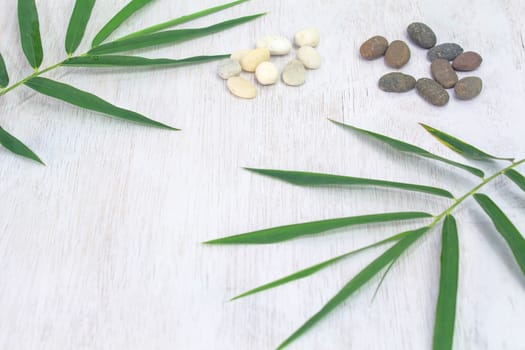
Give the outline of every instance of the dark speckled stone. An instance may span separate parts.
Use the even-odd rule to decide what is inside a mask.
[[[457,74],[452,67],[449,61],[442,59],[437,59],[432,61],[431,66],[431,72],[434,79],[441,85],[446,89],[454,87],[458,80]]]
[[[468,100],[472,99],[476,97],[481,93],[482,87],[482,80],[478,77],[471,76],[473,77],[466,77],[458,81],[455,88],[456,97],[461,100]]]
[[[380,89],[386,92],[394,92],[399,93],[406,92],[411,90],[415,87],[416,83],[415,78],[409,75],[398,72],[394,72],[383,75],[380,79],[378,85]]]
[[[427,54],[427,58],[431,61],[438,59],[445,59],[449,61],[453,61],[457,56],[463,53],[463,48],[457,44],[453,43],[445,43],[436,46],[429,50]]]
[[[449,100],[449,94],[440,84],[433,80],[428,78],[420,78],[416,84],[416,88],[420,96],[424,98],[428,102],[436,106],[443,106],[447,104]]]
[[[418,22],[414,22],[407,27],[407,32],[412,41],[417,45],[422,48],[429,49],[435,46],[437,41],[436,36],[432,29],[425,24]]]

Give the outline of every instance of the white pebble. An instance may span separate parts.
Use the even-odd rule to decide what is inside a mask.
[[[232,77],[227,80],[227,86],[231,93],[236,96],[241,98],[248,99],[252,99],[256,97],[257,91],[255,85],[249,81],[239,76],[235,76],[237,77]]]
[[[251,50],[242,57],[240,62],[242,69],[248,72],[254,72],[259,64],[270,59],[270,51],[266,48],[259,48],[257,49]]]
[[[306,77],[306,71],[304,66],[302,62],[298,60],[293,60],[287,64],[284,69],[282,74],[282,78],[284,82],[288,85],[293,86],[298,86],[304,84]]]
[[[269,49],[271,55],[284,55],[288,54],[291,50],[292,46],[290,41],[286,38],[281,36],[272,35],[268,35],[258,40],[256,44],[256,48],[265,48]]]
[[[265,85],[271,85],[277,82],[279,76],[279,72],[276,66],[271,62],[262,62],[257,68],[255,74],[257,80],[260,84]]]
[[[306,68],[311,69],[316,69],[320,68],[322,59],[318,51],[315,49],[309,46],[304,46],[297,50],[297,58],[303,63]]]
[[[297,32],[295,35],[294,40],[296,45],[300,47],[304,46],[308,46],[315,47],[319,44],[320,40],[320,34],[317,28],[309,28]]]
[[[220,61],[218,65],[218,75],[223,79],[228,79],[234,76],[236,76],[240,74],[242,70],[241,66],[238,61],[231,59],[226,59],[221,61]]]
[[[252,50],[250,49],[241,49],[236,51],[231,54],[230,58],[237,61],[240,61],[244,55],[250,51]]]

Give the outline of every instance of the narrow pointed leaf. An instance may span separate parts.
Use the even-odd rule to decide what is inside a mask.
[[[304,278],[314,274],[346,258],[363,251],[389,243],[397,241],[409,235],[415,231],[408,231],[390,237],[386,239],[364,247],[344,254],[301,270],[286,276],[243,293],[231,299],[232,301],[270,289]]]
[[[99,31],[95,37],[92,42],[92,47],[95,47],[99,45],[106,39],[129,18],[134,14],[145,6],[155,0],[132,0],[123,8]]]
[[[70,20],[66,35],[65,46],[66,51],[70,56],[77,49],[80,44],[83,37],[90,17],[95,4],[95,0],[76,0],[75,4]]]
[[[38,77],[31,79],[24,84],[40,93],[63,101],[76,106],[115,117],[145,125],[150,126],[173,130],[178,130],[169,126],[148,118],[138,113],[115,106],[90,93],[80,90],[69,85],[44,78]]]
[[[245,168],[247,170],[263,175],[271,177],[293,184],[303,186],[339,185],[362,186],[372,186],[394,188],[404,190],[421,192],[449,198],[455,198],[449,191],[439,188],[428,186],[407,183],[403,183],[381,180],[343,176],[337,175],[317,173],[294,171],[267,169]]]
[[[402,239],[373,261],[353,278],[331,299],[315,314],[281,344],[276,349],[283,349],[305,333],[353,294],[370,280],[393,260],[402,254],[419,238],[430,228],[426,227],[415,231]]]
[[[21,41],[23,51],[28,61],[32,67],[36,69],[41,65],[43,58],[43,53],[40,33],[39,24],[38,12],[35,4],[35,0],[18,0],[18,17]]]
[[[325,220],[283,226],[266,229],[222,238],[205,242],[208,244],[269,244],[288,240],[307,235],[312,235],[339,228],[349,226],[385,222],[426,218],[432,218],[431,214],[420,212],[397,212],[393,213],[378,214],[348,217]]]
[[[158,32],[165,29],[171,28],[178,25],[200,18],[226,9],[240,4],[245,2],[249,0],[238,0],[218,6],[199,11],[194,13],[177,18],[155,25],[149,27],[144,29],[125,36],[117,40],[122,40],[141,36]]]
[[[380,280],[376,288],[372,297],[372,301],[374,301],[378,293],[386,278],[386,277],[397,260],[396,258],[394,259],[393,259],[387,267],[380,279]]]
[[[5,63],[5,62],[1,54],[0,55],[0,88],[4,88],[4,87],[8,86],[9,82],[9,77]]]
[[[436,309],[436,313],[433,340],[433,350],[452,350],[453,342],[455,320],[459,269],[459,246],[456,222],[452,216],[447,216],[443,224],[442,237],[441,266],[439,292]]]
[[[420,123],[421,126],[441,143],[450,149],[466,158],[477,160],[489,160],[493,159],[500,160],[508,160],[512,161],[514,158],[509,158],[497,157],[489,154],[453,136],[441,131],[424,124]]]
[[[511,180],[524,191],[525,191],[525,178],[522,174],[517,171],[513,169],[509,169],[505,174]]]
[[[105,56],[82,56],[70,58],[63,63],[64,66],[78,66],[91,68],[106,67],[153,67],[157,66],[170,67],[176,67],[195,64],[203,63],[226,58],[230,56],[228,55],[198,56],[179,59],[169,59],[163,58],[155,59],[133,56],[124,56],[109,55]]]
[[[491,219],[497,230],[506,241],[514,256],[518,265],[525,275],[525,240],[519,231],[503,212],[487,195],[481,194],[474,194],[475,199],[485,212]]]
[[[445,163],[467,171],[476,176],[480,177],[484,177],[484,174],[482,170],[460,163],[448,159],[434,154],[422,148],[387,136],[362,129],[346,124],[345,124],[332,120],[330,120],[336,124],[355,131],[361,134],[366,135],[385,143],[399,151],[413,154]]]
[[[222,22],[208,27],[165,31],[141,36],[128,39],[120,40],[101,45],[92,49],[89,53],[91,55],[104,55],[161,45],[178,43],[209,35],[225,30],[258,18],[265,14],[256,14]]]
[[[0,126],[0,144],[13,153],[21,156],[35,161],[41,164],[45,165],[44,163],[35,153],[19,140],[5,130]]]

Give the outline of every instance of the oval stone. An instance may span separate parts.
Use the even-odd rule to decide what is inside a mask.
[[[254,72],[259,64],[265,61],[270,61],[270,53],[269,49],[265,48],[258,48],[248,52],[241,58],[240,62],[242,69],[248,72]]]
[[[238,61],[231,59],[227,59],[220,61],[218,65],[218,74],[221,78],[226,80],[241,73],[242,69]]]
[[[432,29],[425,24],[419,22],[415,22],[410,24],[407,28],[407,32],[412,41],[418,46],[425,49],[429,49],[435,46],[437,41],[436,36]]]
[[[455,87],[455,93],[457,98],[461,100],[468,100],[472,99],[476,97],[481,93],[482,89],[482,80],[478,77],[473,76],[471,77],[466,77],[459,80]]]
[[[297,32],[294,37],[294,41],[295,43],[298,47],[307,46],[315,47],[319,44],[320,40],[320,33],[318,29],[316,28],[308,28]]]
[[[411,53],[409,48],[405,42],[400,40],[394,40],[389,46],[386,51],[385,56],[385,63],[390,67],[398,69],[402,67],[409,61]]]
[[[406,92],[411,90],[415,87],[416,83],[415,78],[409,75],[398,72],[394,72],[383,75],[380,79],[378,85],[380,89],[386,92],[394,92],[399,93]]]
[[[449,61],[453,61],[457,56],[463,53],[463,48],[457,44],[453,43],[445,43],[436,46],[430,49],[427,54],[427,58],[431,61],[438,59],[445,59]]]
[[[293,86],[298,86],[304,84],[306,76],[306,70],[302,62],[298,60],[293,60],[287,64],[283,70],[282,76],[282,80],[288,85]]]
[[[227,82],[227,86],[231,93],[236,96],[242,98],[247,99],[251,99],[255,98],[257,93],[255,85],[249,81],[239,76],[228,78]]]
[[[309,46],[303,46],[297,50],[297,58],[303,63],[306,68],[311,69],[317,69],[321,67],[322,59],[319,53],[316,49]]]
[[[428,102],[436,106],[443,106],[447,104],[449,100],[449,95],[447,91],[439,84],[435,81],[431,79],[427,78],[420,78],[416,83],[416,89],[421,97],[422,97]]]
[[[263,37],[256,42],[256,48],[265,48],[269,49],[271,55],[284,55],[288,54],[291,50],[292,46],[291,42],[286,38],[282,36],[272,35],[268,35]]]
[[[360,49],[360,53],[363,58],[368,60],[372,60],[380,57],[384,55],[388,47],[388,43],[387,39],[381,36],[374,36],[367,40],[361,45]]]
[[[431,72],[433,77],[439,84],[445,88],[452,88],[458,82],[458,77],[448,60],[442,59],[437,59],[432,61],[431,66]]]
[[[262,62],[257,68],[255,74],[257,81],[262,85],[271,85],[276,83],[279,77],[279,72],[277,68],[274,63],[268,61],[266,62]]]
[[[240,62],[240,61],[247,53],[251,51],[251,49],[241,49],[233,52],[230,56],[231,59],[235,60]]]
[[[452,64],[453,68],[459,71],[472,71],[476,69],[481,65],[482,61],[482,57],[476,52],[469,51],[461,54],[457,56],[454,60]]]

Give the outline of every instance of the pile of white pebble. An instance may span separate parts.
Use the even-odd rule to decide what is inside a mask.
[[[235,51],[230,58],[220,62],[218,66],[218,74],[222,79],[227,80],[227,86],[231,93],[239,98],[252,99],[257,96],[257,88],[252,82],[240,76],[242,71],[254,73],[258,83],[263,86],[275,84],[279,78],[279,70],[275,64],[270,61],[271,56],[281,56],[288,55],[292,49],[292,44],[286,37],[275,35],[269,35],[257,40],[255,49],[246,49]],[[297,47],[296,58],[286,64],[281,73],[283,82],[290,86],[299,86],[305,83],[306,77],[306,69],[318,69],[321,65],[321,56],[315,48],[320,43],[320,32],[315,28],[309,28],[297,32],[294,37],[294,42]]]

